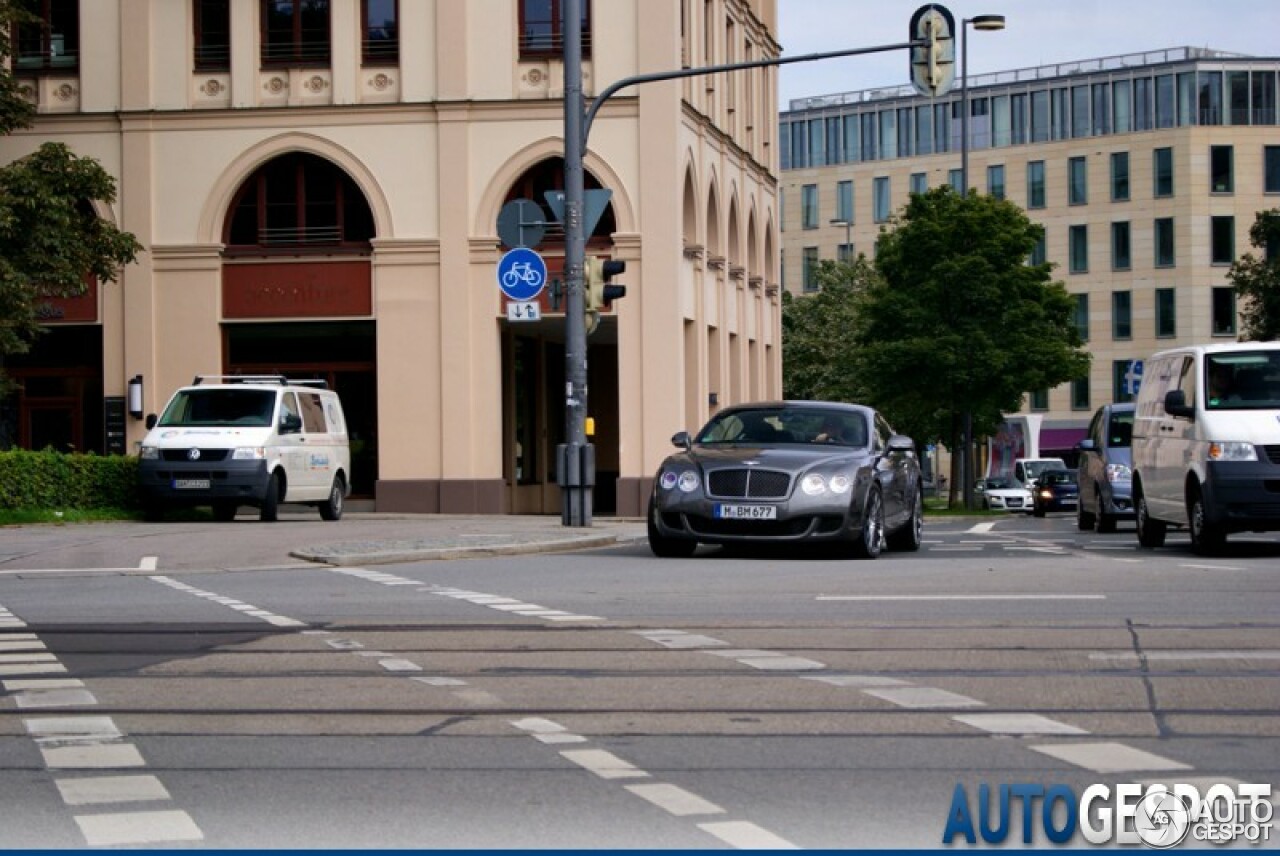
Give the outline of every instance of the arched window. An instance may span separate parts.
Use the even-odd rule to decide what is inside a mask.
[[[545,197],[546,190],[564,190],[564,160],[558,156],[539,162],[524,173],[510,186],[505,201],[509,202],[516,199],[529,199],[539,205],[543,212],[543,219],[549,226],[544,244],[563,247],[564,239],[563,227],[557,221]],[[613,233],[617,230],[613,206],[611,201],[605,208],[587,240],[594,243],[610,241]],[[601,189],[601,185],[590,172],[585,172],[583,184],[586,191]]]
[[[291,153],[276,158],[261,167],[244,182],[237,196],[224,238],[229,251],[285,251],[291,253],[309,250],[330,253],[339,250],[350,252],[367,252],[375,232],[372,213],[362,193],[351,178],[335,165],[317,156],[305,153]]]

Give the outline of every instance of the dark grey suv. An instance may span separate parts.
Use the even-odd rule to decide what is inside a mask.
[[[1100,533],[1114,532],[1117,520],[1134,520],[1135,515],[1132,493],[1132,474],[1131,441],[1135,407],[1133,403],[1112,403],[1099,408],[1091,420],[1087,437],[1076,446],[1080,454],[1078,467],[1079,501],[1077,508],[1077,525],[1080,530],[1096,529]]]

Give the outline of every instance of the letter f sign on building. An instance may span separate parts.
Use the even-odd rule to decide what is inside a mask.
[[[954,20],[949,10],[939,4],[931,3],[918,8],[909,22],[909,40],[914,41],[926,40],[928,44],[910,49],[910,76],[915,90],[923,97],[935,97],[945,94],[953,88],[955,77],[955,53]]]

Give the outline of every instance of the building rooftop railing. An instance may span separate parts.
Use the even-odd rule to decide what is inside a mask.
[[[1067,76],[1204,59],[1250,59],[1257,58],[1250,55],[1213,49],[1184,46],[1174,48],[1058,63],[1034,67],[994,72],[970,76],[968,86],[972,88],[1021,83]],[[793,99],[789,103],[789,110],[803,110],[917,96],[912,84],[871,88],[849,92]]]

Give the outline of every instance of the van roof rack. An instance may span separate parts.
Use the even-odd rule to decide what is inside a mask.
[[[327,382],[322,379],[298,379],[292,380],[281,374],[274,374],[270,375],[196,375],[191,385],[200,385],[204,383],[243,384],[277,384],[283,386],[290,385],[305,386],[323,389],[327,389]]]

